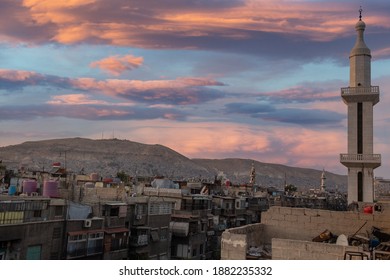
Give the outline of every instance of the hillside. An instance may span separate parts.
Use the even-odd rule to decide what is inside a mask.
[[[293,184],[299,187],[319,187],[322,170],[316,170],[292,167],[276,164],[264,163],[246,159],[224,159],[220,160],[210,159],[190,159],[162,145],[149,145],[126,140],[110,139],[95,140],[80,138],[69,138],[67,139],[59,139],[27,142],[17,145],[8,146],[0,148],[0,159],[11,169],[16,169],[22,164],[30,169],[39,170],[49,170],[53,162],[61,162],[69,171],[78,172],[83,170],[86,174],[96,172],[104,176],[114,175],[119,171],[123,171],[132,176],[164,176],[176,179],[201,178],[212,180],[217,175],[223,173],[232,183],[243,183],[249,181],[249,172],[254,161],[256,172],[256,182],[261,185],[283,187],[286,178],[287,184]],[[327,186],[333,187],[337,185],[341,189],[345,189],[347,182],[347,177],[326,172],[327,180]]]

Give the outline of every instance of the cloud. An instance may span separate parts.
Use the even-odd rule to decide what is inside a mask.
[[[59,95],[51,97],[51,100],[47,101],[46,104],[57,105],[102,105],[121,106],[133,106],[136,104],[132,103],[110,103],[106,101],[102,100],[92,99],[89,95],[85,94],[68,94],[64,95]]]
[[[111,56],[98,61],[92,62],[89,66],[96,68],[96,67],[101,69],[109,73],[110,74],[117,76],[121,74],[125,71],[130,71],[135,69],[139,67],[143,64],[143,58],[141,57],[136,57],[132,55],[128,55],[122,56],[117,55],[115,56]]]
[[[196,123],[186,122],[185,124],[168,122],[164,120],[151,121],[144,121],[131,127],[131,134],[134,141],[145,143],[159,143],[173,149],[190,158],[249,158],[264,162],[280,163],[295,166],[332,170],[334,172],[342,172],[346,170],[339,162],[339,154],[346,150],[346,141],[339,141],[345,138],[345,128],[339,129],[320,130],[303,127],[293,127],[277,126],[269,127],[245,124],[213,122]],[[171,136],[176,134],[180,130],[180,138],[172,138]]]
[[[343,82],[338,80],[336,81],[314,82],[308,82],[304,83],[288,88],[277,91],[260,93],[258,95],[258,99],[262,101],[266,101],[274,103],[307,103],[317,101],[329,101],[340,100],[339,90],[343,83]]]
[[[260,118],[264,120],[274,121],[278,122],[294,124],[305,126],[309,125],[311,126],[315,125],[332,124],[339,123],[346,118],[346,115],[338,113],[333,111],[327,110],[299,109],[295,108],[281,108],[276,111],[264,114],[252,114],[251,116],[255,118]]]
[[[232,113],[246,114],[250,115],[262,113],[266,113],[275,111],[275,107],[269,104],[263,103],[229,103],[225,105],[227,114]]]
[[[209,87],[224,86],[225,84],[210,78],[198,77],[182,77],[172,80],[155,80],[147,81],[135,80],[115,79],[97,80],[93,78],[65,78],[57,76],[40,74],[32,71],[24,71],[4,69],[0,69],[0,89],[9,90],[21,89],[30,86],[44,86],[64,88],[75,90],[92,92],[95,91],[110,96],[119,97],[128,100],[150,104],[172,104],[181,105],[198,104],[221,98],[226,94],[222,92]]]
[[[223,1],[219,0],[185,1],[174,0],[166,1],[153,1],[135,0],[130,3],[126,0],[116,0],[114,5],[109,1],[81,0],[63,0],[53,1],[25,0],[21,6],[17,1],[4,0],[1,8],[6,19],[0,19],[0,39],[11,42],[77,44],[81,43],[114,45],[153,49],[199,49],[234,52],[272,57],[285,58],[293,57],[302,60],[327,57],[338,58],[342,57],[345,51],[350,49],[350,37],[355,36],[353,27],[357,20],[357,11],[355,17],[351,17],[351,6],[349,2],[293,1],[276,0],[272,1],[261,0]],[[389,47],[388,31],[390,27],[388,17],[389,3],[374,2],[370,7],[371,13],[363,16],[369,26],[374,49],[383,49]],[[15,18],[7,15],[19,15]]]
[[[129,80],[107,79],[109,80],[100,81],[90,78],[84,78],[76,79],[72,82],[74,87],[84,90],[95,90],[103,92],[104,94],[121,97],[126,99],[151,104],[177,104],[181,105],[196,104],[202,103],[220,98],[225,95],[221,92],[207,87],[210,86],[223,86],[224,84],[215,80],[206,78],[186,77],[170,80],[155,80],[151,81]]]
[[[7,106],[0,107],[0,119],[4,121],[7,120],[30,120],[42,117],[47,118],[59,117],[72,118],[83,120],[92,120],[96,121],[109,120],[148,120],[155,119],[184,120],[186,116],[181,112],[179,110],[173,109],[151,108],[139,106],[118,106],[109,104],[105,105],[97,104],[83,104],[79,105],[71,104],[52,104],[35,105],[21,105]]]
[[[330,110],[318,109],[293,108],[279,107],[263,103],[229,103],[225,105],[225,114],[229,114],[233,113],[246,115],[252,118],[275,122],[299,125],[304,126],[314,126],[321,125],[338,124],[347,117],[345,114],[341,114]]]
[[[18,70],[4,69],[0,69],[0,89],[11,90],[20,89],[24,87],[31,86],[39,86],[48,85],[58,87],[70,87],[69,79],[51,75],[45,75],[37,73],[33,71]]]

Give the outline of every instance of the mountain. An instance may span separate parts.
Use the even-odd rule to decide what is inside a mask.
[[[59,162],[69,170],[75,172],[83,171],[87,174],[96,172],[104,176],[111,175],[115,176],[117,172],[122,171],[132,176],[165,176],[170,178],[179,179],[199,178],[213,180],[216,175],[224,177],[235,183],[242,183],[249,182],[249,174],[253,162],[256,170],[256,182],[261,185],[283,187],[285,183],[307,188],[319,187],[322,171],[317,170],[292,167],[276,164],[264,163],[247,159],[190,159],[162,145],[149,145],[126,140],[112,139],[93,140],[82,138],[68,138],[66,139],[58,139],[38,141],[31,141],[16,145],[0,147],[0,160],[10,169],[17,169],[21,165],[34,170],[50,170],[53,162]],[[348,177],[326,172],[327,186],[333,187],[337,185],[340,189],[345,189]]]

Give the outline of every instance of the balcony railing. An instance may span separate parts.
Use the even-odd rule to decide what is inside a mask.
[[[379,86],[371,86],[369,87],[347,87],[341,88],[341,94],[344,95],[362,94],[373,93],[379,93]]]
[[[340,162],[345,165],[348,166],[359,166],[366,165],[364,166],[375,168],[381,165],[381,155],[379,154],[340,154]]]

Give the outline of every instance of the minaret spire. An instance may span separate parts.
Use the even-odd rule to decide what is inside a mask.
[[[362,11],[362,6],[360,6],[359,13],[359,21],[362,21],[362,13],[363,9]]]

